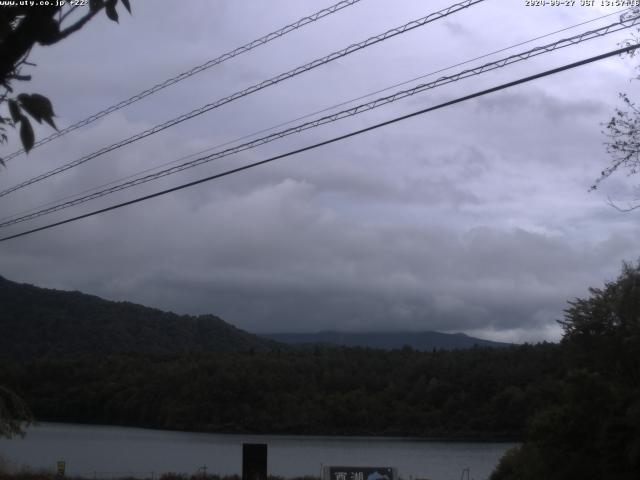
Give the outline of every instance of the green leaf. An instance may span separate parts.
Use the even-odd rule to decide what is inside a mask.
[[[23,109],[33,117],[40,124],[42,119],[55,129],[58,130],[53,120],[54,115],[52,104],[48,98],[39,94],[33,94],[29,95],[25,94],[21,94],[17,97]]]
[[[22,115],[21,119],[20,135],[23,146],[26,152],[30,151],[34,145],[35,139],[34,133],[30,122],[27,117],[23,116]]]
[[[25,93],[18,95],[17,99],[24,110],[28,113],[39,123],[41,124],[42,116],[38,108],[32,104],[30,95],[24,94]]]
[[[108,1],[105,8],[108,18],[117,23],[118,23],[118,14],[115,6],[117,0],[108,0]]]
[[[120,0],[121,2],[130,14],[131,14],[131,9],[129,0]]]
[[[21,118],[20,108],[18,104],[15,100],[9,98],[8,103],[9,109],[11,117],[14,123],[17,123]]]
[[[43,117],[44,121],[50,125],[50,126],[56,130],[58,130],[58,129],[52,117]]]

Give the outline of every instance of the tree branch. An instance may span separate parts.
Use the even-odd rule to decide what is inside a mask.
[[[15,66],[43,35],[43,28],[51,26],[51,22],[55,22],[54,16],[60,7],[46,7],[34,9],[29,12],[15,29],[0,42],[0,81],[4,82],[7,76],[15,70]]]
[[[71,34],[79,30],[92,18],[105,7],[104,1],[101,6],[93,11],[89,11],[85,16],[81,18],[75,23],[61,31],[55,38],[54,43],[61,40],[65,38]]]
[[[615,202],[609,197],[611,196],[607,196],[607,202],[610,206],[623,213],[627,213],[640,208],[640,203],[636,205],[633,205],[629,204],[628,208],[622,208],[615,204]]]

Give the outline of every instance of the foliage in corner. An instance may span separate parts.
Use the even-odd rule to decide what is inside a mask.
[[[17,2],[13,5],[3,5],[0,9],[0,90],[0,109],[6,104],[5,113],[0,113],[0,145],[9,142],[8,129],[18,129],[21,142],[25,152],[29,152],[34,146],[36,140],[30,118],[39,123],[44,122],[56,130],[54,110],[50,99],[38,93],[15,93],[14,82],[30,81],[32,76],[23,74],[23,68],[35,66],[27,60],[31,50],[36,44],[46,46],[55,44],[78,31],[99,12],[104,9],[108,18],[116,22],[118,18],[116,7],[118,0],[91,0],[88,8],[70,4],[55,6],[53,1],[48,5],[27,6],[25,2]],[[0,437],[10,437],[23,433],[23,427],[32,421],[32,415],[26,404],[12,391],[0,385]],[[131,13],[130,0],[120,0],[121,4]],[[0,165],[4,165],[4,160],[0,157]]]
[[[16,5],[0,7],[0,87],[5,89],[0,95],[0,106],[7,104],[5,114],[0,114],[0,144],[8,142],[7,128],[18,129],[21,142],[25,152],[29,152],[35,145],[35,136],[30,118],[39,123],[43,121],[55,129],[53,105],[48,98],[38,93],[14,93],[14,81],[31,81],[31,75],[24,75],[23,68],[35,66],[27,60],[31,50],[36,44],[45,46],[55,44],[78,31],[99,12],[104,9],[107,17],[113,21],[118,22],[117,4],[118,0],[91,0],[88,8],[68,4],[61,6],[47,5],[31,6],[21,5],[17,1]],[[119,0],[126,9],[131,14],[130,0]],[[5,165],[1,157],[0,164]]]
[[[572,301],[561,324],[564,330],[562,343],[567,370],[558,390],[558,400],[529,420],[525,443],[505,456],[492,476],[492,480],[509,480],[535,478],[555,479],[578,478],[585,480],[613,479],[628,480],[640,478],[640,261],[636,266],[625,264],[619,278],[600,289],[591,288],[589,297]]]
[[[619,94],[623,106],[615,108],[613,115],[607,123],[602,126],[606,127],[603,132],[607,139],[605,143],[607,152],[610,158],[610,164],[602,170],[599,177],[595,181],[589,190],[593,191],[597,189],[603,181],[619,170],[626,169],[629,176],[636,174],[640,171],[640,110],[635,102],[625,93]],[[620,211],[627,212],[640,208],[640,194],[626,207],[620,207],[610,199],[609,204]],[[635,8],[621,16],[621,20],[634,18],[640,15],[640,8]],[[640,37],[636,34],[624,42],[624,46],[640,45]],[[631,58],[638,54],[638,50],[631,50],[628,54]],[[634,80],[640,80],[640,76],[636,76]]]

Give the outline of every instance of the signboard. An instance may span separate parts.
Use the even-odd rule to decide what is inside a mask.
[[[391,467],[370,467],[348,466],[328,466],[323,468],[323,480],[396,480],[397,477],[395,468]]]

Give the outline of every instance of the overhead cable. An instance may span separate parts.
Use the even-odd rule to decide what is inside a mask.
[[[321,109],[251,133],[236,138],[178,158],[128,175],[91,188],[86,189],[80,192],[62,197],[16,213],[0,218],[0,222],[30,213],[48,206],[56,204],[119,183],[162,168],[171,165],[178,163],[203,154],[256,136],[316,115],[330,111],[335,109],[372,96],[413,82],[487,57],[545,38],[612,16],[634,10],[631,8],[627,8],[582,22],[517,43],[431,72],[386,87]]]
[[[236,138],[178,158],[113,180],[94,187],[89,188],[74,194],[68,195],[0,218],[0,222],[30,213],[55,204],[93,192],[162,168],[171,165],[196,157],[203,154],[256,136],[316,115],[330,111],[335,109],[372,96],[413,82],[487,57],[563,32],[612,16],[633,10],[629,8],[607,14],[529,39],[440,69],[383,88],[321,109],[251,133]]]
[[[625,47],[549,70],[506,83],[430,107],[423,109],[382,122],[336,137],[263,160],[227,170],[223,172],[124,202],[29,230],[0,238],[0,242],[6,241],[62,225],[138,203],[207,182],[260,166],[284,158],[308,151],[362,134],[379,128],[430,112],[515,86],[591,63],[614,56],[630,52],[640,48],[640,44]]]
[[[431,82],[418,85],[409,89],[402,90],[390,95],[303,123],[269,135],[232,147],[141,177],[114,185],[71,200],[38,210],[34,212],[4,221],[0,223],[0,228],[9,226],[81,204],[123,190],[130,188],[191,168],[265,144],[310,129],[349,117],[354,116],[440,86],[478,75],[563,48],[619,31],[624,28],[628,28],[640,23],[640,15],[621,22],[617,22],[613,24],[563,39],[472,68],[449,76],[443,76]]]
[[[362,0],[343,0],[333,5],[303,18],[295,22],[259,38],[197,66],[190,69],[138,93],[129,98],[111,106],[52,134],[34,143],[33,148],[40,146],[69,133],[90,124],[103,117],[132,104],[148,96],[237,56],[247,52],[298,29],[361,1]],[[25,152],[23,148],[2,158],[6,162]]]
[[[361,42],[353,44],[345,48],[276,76],[196,109],[113,144],[42,174],[22,182],[0,192],[0,197],[5,196],[15,191],[46,179],[96,158],[107,153],[159,132],[190,119],[203,114],[221,106],[271,86],[363,49],[443,18],[486,0],[466,0],[441,10],[387,31],[379,35],[371,37]]]

